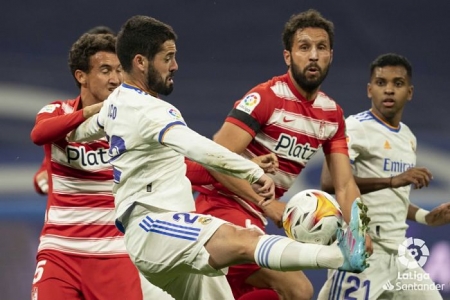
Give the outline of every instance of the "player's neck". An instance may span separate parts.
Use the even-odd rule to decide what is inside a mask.
[[[99,100],[86,90],[82,88],[80,91],[80,96],[81,100],[80,103],[81,103],[78,109],[82,109],[83,108],[100,102]]]
[[[138,89],[143,91],[148,94],[149,94],[154,97],[158,97],[158,94],[155,92],[146,87],[146,85],[140,80],[128,77],[129,78],[125,78],[124,83],[125,84],[132,86]]]

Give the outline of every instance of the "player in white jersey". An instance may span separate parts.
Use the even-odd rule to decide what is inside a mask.
[[[236,226],[211,216],[192,213],[195,208],[190,183],[186,176],[185,156],[211,169],[234,176],[224,183],[230,190],[247,190],[247,198],[262,207],[265,214],[276,221],[280,221],[281,215],[275,215],[267,196],[274,194],[273,181],[254,163],[198,134],[187,127],[179,111],[172,105],[158,98],[158,94],[169,95],[173,88],[173,76],[178,67],[175,57],[176,49],[175,45],[176,35],[170,26],[147,16],[134,16],[124,24],[117,38],[117,54],[124,71],[124,83],[109,96],[98,114],[82,124],[72,135],[72,139],[80,141],[99,137],[104,129],[110,144],[109,154],[114,171],[114,188],[117,224],[125,233],[125,241],[128,253],[142,274],[152,283],[164,289],[176,299],[234,299],[224,275],[228,266],[246,261],[254,262],[263,267],[285,271],[307,268],[327,268],[361,271],[365,269],[365,229],[359,218],[360,212],[356,201],[352,208],[351,224],[349,229],[341,239],[339,245],[328,246],[298,243],[286,237],[265,235],[258,230]],[[260,183],[263,196],[256,194],[248,183]]]
[[[349,117],[346,121],[349,150],[350,157],[356,182],[364,196],[364,201],[369,209],[368,215],[371,219],[369,233],[373,241],[374,253],[369,259],[370,267],[360,274],[331,270],[329,276],[319,295],[319,300],[358,299],[431,299],[442,299],[438,291],[432,289],[433,283],[425,273],[422,268],[414,264],[418,268],[408,269],[408,264],[399,259],[399,247],[405,240],[407,226],[406,219],[434,225],[441,225],[450,222],[450,214],[442,214],[443,210],[448,210],[449,204],[444,204],[430,213],[411,204],[409,198],[411,183],[416,189],[427,186],[433,175],[425,168],[416,167],[416,138],[409,128],[401,120],[405,104],[412,99],[413,87],[411,82],[412,68],[407,59],[397,54],[387,54],[379,56],[370,66],[370,81],[368,85],[368,96],[372,101],[372,109]],[[324,163],[322,174],[322,189],[333,193],[332,184],[328,169]],[[415,284],[423,285],[423,289],[401,289],[407,286],[412,287]],[[406,250],[407,261],[415,261]]]

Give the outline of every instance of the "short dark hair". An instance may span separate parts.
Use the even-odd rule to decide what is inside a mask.
[[[137,15],[130,18],[122,27],[117,37],[117,43],[116,47],[118,57],[124,71],[126,72],[130,72],[132,68],[132,60],[138,53],[152,60],[157,53],[161,51],[163,43],[169,40],[176,40],[177,36],[171,26],[153,18],[148,16]]]
[[[330,21],[324,18],[318,10],[310,9],[306,11],[298,14],[292,15],[285,25],[282,35],[282,39],[285,50],[291,51],[293,44],[293,38],[297,30],[307,28],[320,28],[324,30],[328,33],[330,44],[330,48],[333,49],[334,39],[334,24]]]
[[[85,33],[73,44],[70,50],[68,62],[72,75],[75,79],[78,89],[82,85],[76,80],[75,75],[75,70],[80,70],[86,73],[89,73],[92,67],[90,64],[90,58],[97,53],[102,51],[112,53],[116,53],[115,47],[116,39],[113,35],[109,34],[95,34]]]
[[[108,27],[103,25],[99,25],[92,28],[87,31],[86,32],[86,33],[95,34],[110,34],[114,35],[116,34],[112,29]]]
[[[370,76],[371,78],[373,74],[375,69],[379,67],[392,66],[402,66],[406,69],[409,79],[412,79],[412,66],[410,62],[409,62],[407,58],[401,55],[393,53],[386,53],[388,54],[383,54],[377,57],[370,65]]]

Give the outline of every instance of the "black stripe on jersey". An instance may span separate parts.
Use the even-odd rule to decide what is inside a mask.
[[[259,131],[261,124],[255,119],[250,115],[240,110],[236,109],[232,109],[230,113],[227,116],[232,117],[244,123],[252,129],[255,133]]]

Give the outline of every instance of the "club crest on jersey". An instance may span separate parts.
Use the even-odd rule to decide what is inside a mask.
[[[410,140],[411,148],[413,151],[414,152],[416,152],[416,148],[412,140],[411,142]]]
[[[182,117],[180,112],[174,108],[169,108],[167,111],[167,112],[171,117],[176,119],[178,120],[182,120]]]
[[[43,113],[52,113],[54,112],[56,108],[60,107],[60,104],[48,104],[39,111],[38,114]]]
[[[205,225],[209,224],[212,220],[212,218],[211,217],[203,216],[198,218],[198,222],[203,225]]]
[[[249,94],[242,99],[236,108],[237,109],[245,112],[246,113],[250,114],[260,102],[260,97],[259,93],[254,92]]]

